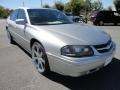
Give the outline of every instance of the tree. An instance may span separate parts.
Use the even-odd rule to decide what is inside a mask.
[[[5,18],[10,14],[10,10],[1,6],[0,7],[0,18]]]
[[[62,11],[64,10],[64,4],[63,3],[58,1],[58,2],[55,3],[54,7],[59,10]]]
[[[64,7],[65,12],[71,12],[71,3],[69,2],[65,4]]]
[[[93,11],[98,10],[104,9],[103,8],[103,6],[102,2],[98,1],[94,1],[92,4],[92,9]]]
[[[0,17],[3,17],[3,9],[4,9],[1,5],[0,7]]]
[[[80,11],[84,8],[85,2],[84,4],[84,0],[71,0],[70,2],[71,6],[71,10],[74,16],[75,15],[80,15]]]
[[[44,8],[49,8],[51,7],[47,4],[42,7]]]
[[[120,12],[120,0],[114,0],[114,4],[117,11]]]

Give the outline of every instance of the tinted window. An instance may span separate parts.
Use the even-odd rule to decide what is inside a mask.
[[[10,16],[10,20],[15,21],[17,18],[18,10],[16,10],[12,12]]]
[[[100,12],[99,15],[99,16],[106,17],[112,17],[113,15],[113,13],[108,11],[102,11],[104,12]]]
[[[19,9],[18,15],[18,19],[25,19],[26,21],[26,18],[25,13],[23,9]]]
[[[71,23],[73,22],[69,20],[66,15],[62,14],[64,13],[56,10],[46,9],[28,9],[28,13],[30,18],[31,24],[38,25],[49,25],[53,24],[51,25],[56,24],[66,24]]]

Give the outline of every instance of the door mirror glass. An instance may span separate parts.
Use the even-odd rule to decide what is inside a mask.
[[[25,25],[26,23],[24,19],[16,19],[16,24]]]

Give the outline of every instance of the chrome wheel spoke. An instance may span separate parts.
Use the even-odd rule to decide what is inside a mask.
[[[40,46],[36,44],[34,46],[33,44],[32,52],[32,56],[33,62],[35,66],[39,73],[40,72],[41,73],[45,71],[45,61],[43,57],[43,53]]]
[[[44,69],[43,64],[39,59],[39,65],[42,71]]]
[[[35,54],[37,58],[38,56],[38,52],[34,51],[34,56]]]
[[[33,61],[35,61],[39,58],[37,57],[35,57],[34,56]]]
[[[38,54],[39,52],[40,47],[38,46],[36,46],[37,50]]]
[[[45,60],[42,59],[44,58],[39,58],[40,61],[44,64],[45,64]]]

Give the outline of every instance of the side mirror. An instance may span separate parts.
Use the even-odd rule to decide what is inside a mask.
[[[23,19],[17,19],[15,20],[16,24],[25,25],[26,23],[27,22]]]

